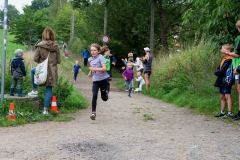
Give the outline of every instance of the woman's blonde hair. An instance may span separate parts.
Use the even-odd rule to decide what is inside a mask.
[[[53,28],[47,27],[46,27],[43,32],[42,35],[42,40],[44,40],[49,41],[47,40],[55,41],[55,34],[53,30],[51,29]]]

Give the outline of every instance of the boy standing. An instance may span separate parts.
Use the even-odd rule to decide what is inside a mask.
[[[86,47],[82,52],[82,56],[84,60],[84,67],[87,67],[88,59],[90,56],[90,54],[88,50],[87,49]]]
[[[232,107],[231,90],[233,82],[233,75],[232,58],[234,58],[226,53],[229,53],[231,50],[231,46],[230,44],[226,44],[224,45],[223,45],[220,51],[224,54],[224,56],[222,60],[215,73],[215,74],[217,77],[215,84],[216,87],[219,87],[220,97],[221,106],[221,110],[219,114],[214,117],[221,117],[225,116],[225,111],[224,113],[226,103],[227,103],[228,109],[227,117],[233,118]]]
[[[23,60],[23,50],[21,49],[16,49],[15,52],[15,56],[12,61],[11,63],[11,67],[12,81],[10,91],[10,96],[14,96],[14,89],[16,86],[17,84],[17,92],[19,97],[23,97],[23,92],[22,94],[23,88],[22,90],[23,81],[23,77],[26,76],[26,72],[25,67]]]

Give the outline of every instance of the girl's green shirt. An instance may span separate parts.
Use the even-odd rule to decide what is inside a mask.
[[[110,71],[110,64],[111,66],[110,62],[110,58],[106,56],[105,55],[106,66],[106,70],[109,71]]]
[[[238,54],[239,55],[240,55],[240,53],[238,53],[237,48],[240,42],[240,35],[239,35],[235,38],[234,45],[234,53]],[[233,66],[233,69],[236,69],[240,64],[240,58],[238,57],[234,57],[232,62]]]

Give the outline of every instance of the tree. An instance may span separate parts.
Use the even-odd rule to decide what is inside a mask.
[[[11,24],[14,19],[17,19],[19,15],[19,11],[15,8],[16,7],[12,5],[8,5],[8,14],[7,12],[8,20],[8,25],[12,25]],[[3,20],[4,14],[2,9],[0,12],[0,17],[2,22]]]
[[[90,1],[88,0],[72,0],[70,1],[74,9],[75,8],[82,9],[89,6],[90,5]]]
[[[204,37],[220,44],[228,42],[232,42],[235,35],[237,33],[235,28],[235,24],[238,18],[240,18],[240,1],[236,0],[220,0],[214,1],[202,0],[196,1],[192,0],[190,1],[191,5],[189,9],[185,11],[183,18],[183,29],[188,30],[186,29],[187,27],[189,31],[188,33],[184,35],[190,37],[190,39],[200,40],[203,36]],[[195,38],[198,37],[197,39]]]
[[[56,31],[58,40],[62,41],[67,42],[70,40],[71,19],[72,13],[74,12],[75,19],[74,24],[74,28],[75,32],[74,37],[78,37],[86,39],[87,32],[86,27],[85,19],[86,17],[84,13],[79,10],[80,11],[75,10],[73,11],[72,7],[69,5],[65,5],[62,10],[59,10],[59,11],[52,22],[53,24],[54,30]]]
[[[44,9],[36,11],[33,10],[29,7],[25,7],[24,10],[24,14],[20,15],[18,19],[15,20],[11,29],[10,32],[14,34],[15,36],[15,42],[28,45],[30,46],[35,44],[40,38],[41,40],[41,34],[43,30],[46,26],[49,26],[49,11],[46,9]]]
[[[53,0],[33,0],[30,7],[32,10],[41,10],[41,9],[49,7]]]

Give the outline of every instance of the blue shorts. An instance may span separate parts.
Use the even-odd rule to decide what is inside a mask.
[[[219,90],[220,94],[231,94],[231,91],[232,85],[230,85],[228,86],[220,87]]]

